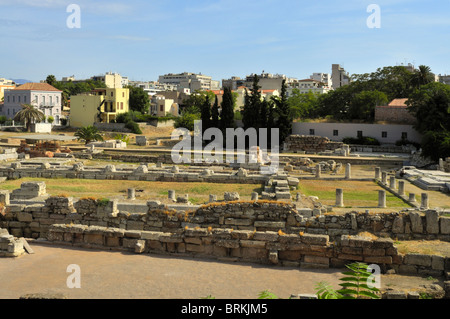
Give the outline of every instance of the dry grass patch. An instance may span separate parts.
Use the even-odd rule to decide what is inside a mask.
[[[403,241],[395,241],[395,245],[397,248],[399,253],[404,254],[414,253],[432,255],[437,255],[445,257],[450,257],[450,242],[446,242],[438,240],[407,240]]]
[[[376,208],[378,205],[378,191],[382,189],[375,183],[371,181],[344,181],[305,180],[301,180],[298,187],[298,191],[307,196],[318,196],[320,202],[326,205],[335,205],[336,195],[336,188],[342,188],[344,193],[344,203],[345,207],[366,208]],[[410,206],[395,196],[387,192],[386,196],[387,208],[405,208]],[[295,193],[296,191],[291,192]]]

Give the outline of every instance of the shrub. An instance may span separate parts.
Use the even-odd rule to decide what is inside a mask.
[[[138,124],[135,122],[131,120],[130,120],[126,122],[125,127],[125,128],[129,129],[132,133],[137,134],[142,134],[142,132]]]
[[[363,137],[359,138],[347,137],[342,140],[342,141],[344,144],[363,145],[376,145],[374,146],[380,145],[380,142],[376,139],[372,137]]]
[[[420,143],[410,141],[406,139],[403,139],[396,141],[395,145],[397,146],[401,146],[412,145],[417,149],[420,149],[421,147]]]

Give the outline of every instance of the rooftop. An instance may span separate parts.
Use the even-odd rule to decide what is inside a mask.
[[[21,90],[40,91],[48,91],[63,92],[61,91],[47,83],[26,83],[15,88],[12,90]]]

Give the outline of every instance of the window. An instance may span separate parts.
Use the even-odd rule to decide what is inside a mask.
[[[13,103],[15,103],[15,96],[13,96]]]
[[[122,92],[122,97],[125,97],[125,92]]]
[[[123,107],[123,102],[121,102],[121,110],[125,109]]]
[[[45,106],[46,100],[45,96],[42,96],[42,102]]]
[[[24,103],[27,103],[27,96],[24,96]]]
[[[358,138],[362,138],[363,136],[363,132],[361,131],[357,131],[357,136]]]
[[[163,112],[164,110],[164,106],[162,105],[160,105],[160,111]]]
[[[18,103],[22,102],[21,101],[21,97],[19,95],[18,97]]]
[[[337,130],[333,130],[333,136],[339,136],[339,131]]]
[[[309,132],[310,135],[315,135],[315,130],[314,129],[310,129]]]
[[[111,92],[111,97],[113,97],[113,92]]]
[[[10,100],[10,96],[7,97],[7,101],[9,104]]]
[[[403,140],[407,140],[408,136],[408,133],[406,132],[402,132],[401,139]]]
[[[382,134],[382,138],[387,138],[387,132],[383,131]]]

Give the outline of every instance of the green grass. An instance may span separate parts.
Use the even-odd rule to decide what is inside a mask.
[[[294,194],[298,191],[307,196],[317,196],[321,202],[327,205],[334,205],[336,197],[336,188],[342,188],[344,191],[344,203],[345,207],[378,207],[378,190],[382,190],[376,183],[368,181],[320,181],[302,180],[297,188],[299,190],[291,192]],[[407,203],[388,192],[386,194],[386,203],[388,208],[410,207]]]

